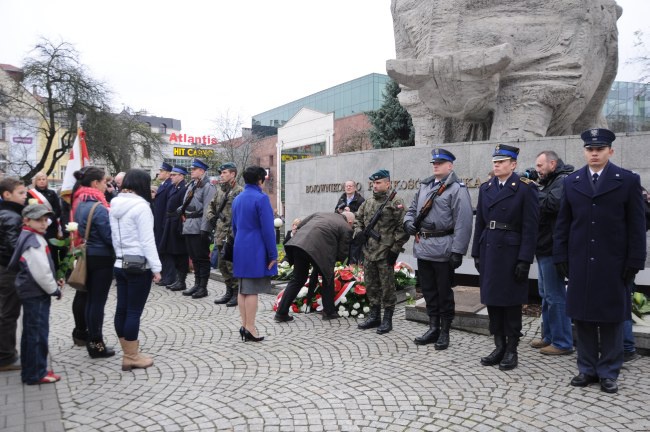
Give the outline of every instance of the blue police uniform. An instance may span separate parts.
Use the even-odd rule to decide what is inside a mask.
[[[172,257],[174,267],[177,273],[177,277],[173,284],[167,286],[167,288],[173,291],[182,291],[186,289],[186,277],[189,269],[188,260],[189,258],[186,246],[185,240],[182,235],[183,222],[177,211],[178,208],[182,206],[187,187],[184,179],[175,185],[171,185],[168,194],[164,227],[161,242],[161,253],[166,254]],[[172,173],[179,174],[185,176],[188,174],[184,167],[176,165],[172,168]]]
[[[159,254],[163,265],[161,273],[161,280],[156,284],[162,286],[172,284],[176,278],[176,273],[171,258],[161,251],[161,241],[164,227],[168,193],[172,184],[169,177],[159,185],[153,204],[154,228],[154,235]],[[172,166],[164,161],[159,168],[162,171],[172,172]]]
[[[568,271],[567,314],[573,319],[577,332],[577,362],[579,375],[572,380],[572,385],[581,386],[600,380],[603,391],[612,393],[617,391],[616,380],[623,362],[623,322],[630,319],[631,313],[630,285],[637,271],[644,268],[646,256],[645,211],[639,176],[608,161],[595,181],[588,165],[568,176],[564,181],[564,192],[555,228],[554,239],[553,259],[563,273]],[[581,135],[585,147],[610,147],[616,136],[607,129],[590,129]]]

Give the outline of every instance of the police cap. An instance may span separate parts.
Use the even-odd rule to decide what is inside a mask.
[[[197,158],[195,159],[194,159],[190,166],[190,168],[199,168],[205,170],[203,171],[207,171],[209,167],[202,159]]]
[[[184,175],[187,175],[188,173],[185,167],[178,165],[174,165],[174,166],[171,171],[172,172]]]
[[[456,158],[455,157],[450,151],[443,149],[439,149],[437,148],[432,150],[431,155],[432,153],[432,158],[431,163],[438,162],[454,162]]]
[[[159,169],[162,170],[166,171],[170,171],[172,170],[172,166],[168,163],[163,161]]]
[[[581,139],[582,139],[584,143],[584,147],[611,147],[612,143],[616,138],[615,133],[607,129],[601,128],[593,128],[583,132],[581,135]]]
[[[517,160],[520,149],[516,147],[503,144],[497,144],[493,153],[492,158],[492,162],[499,161],[509,159]]]

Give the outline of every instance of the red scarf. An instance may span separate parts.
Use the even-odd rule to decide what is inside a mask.
[[[89,200],[101,202],[107,209],[110,209],[110,206],[105,197],[104,193],[95,188],[89,187],[81,186],[74,194],[72,201],[72,206],[70,214],[70,221],[74,221],[74,214],[78,206],[82,202],[89,201]],[[75,236],[73,243],[76,247],[81,243],[82,239]]]

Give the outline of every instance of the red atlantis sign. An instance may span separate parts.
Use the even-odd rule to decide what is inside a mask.
[[[215,145],[218,143],[217,138],[208,135],[198,136],[193,136],[185,134],[180,134],[172,133],[169,137],[169,142],[172,144],[176,143],[177,144],[183,143],[192,144]]]

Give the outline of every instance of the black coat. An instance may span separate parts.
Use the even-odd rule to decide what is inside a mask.
[[[345,192],[341,195],[336,205],[335,210],[336,212],[341,207],[349,207],[351,212],[356,213],[361,205],[365,200],[357,191],[352,200],[348,206],[347,202],[347,198]]]
[[[59,197],[55,191],[50,189],[41,189],[35,187],[34,189],[41,193],[45,197],[52,208],[53,214],[54,212],[54,217],[49,217],[51,222],[49,226],[48,226],[44,235],[46,239],[56,238],[58,234],[59,228],[59,220],[61,216],[61,208],[60,201]],[[28,193],[25,205],[28,205],[30,199],[34,198]]]
[[[187,253],[184,237],[182,235],[182,230],[183,224],[180,216],[176,214],[176,209],[182,206],[187,187],[185,182],[181,181],[177,186],[171,185],[168,191],[167,196],[163,232],[161,238],[159,252],[176,255],[183,255]]]
[[[540,206],[539,227],[536,256],[551,256],[553,249],[553,232],[559,209],[564,186],[564,178],[575,170],[572,165],[565,165],[561,159],[559,159],[555,171],[547,176],[539,185],[539,200]]]
[[[539,204],[537,187],[533,182],[527,183],[516,174],[512,174],[501,191],[498,186],[498,179],[494,178],[481,185],[478,200],[472,251],[472,256],[480,259],[480,283],[481,303],[492,306],[512,306],[524,304],[528,299],[528,280],[521,282],[515,281],[515,267],[519,261],[532,263],[536,246],[539,218]],[[511,224],[516,230],[490,229],[490,221]]]
[[[621,322],[630,319],[631,307],[629,287],[625,285],[622,275],[625,268],[644,269],[646,254],[645,211],[639,176],[609,162],[597,182],[597,189],[593,189],[590,169],[586,166],[567,177],[564,182],[564,192],[555,228],[553,258],[555,263],[568,262],[569,278],[567,296],[567,315],[573,319],[596,322]]]
[[[158,249],[161,250],[161,243],[164,227],[166,216],[167,208],[168,194],[172,187],[171,179],[166,179],[159,187],[156,193],[152,208],[154,219],[154,235]]]

